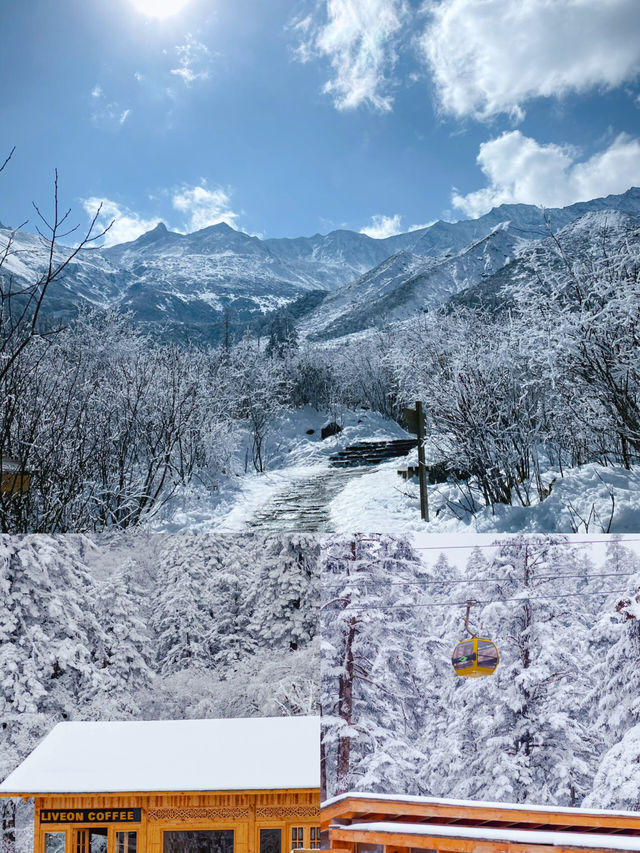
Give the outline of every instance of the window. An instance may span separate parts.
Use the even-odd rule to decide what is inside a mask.
[[[164,831],[163,836],[163,853],[233,853],[234,847],[234,830],[194,830],[192,831]]]
[[[75,849],[75,853],[107,853],[107,847],[108,829],[105,827],[97,828],[76,830]]]
[[[44,835],[44,853],[65,853],[65,844],[66,836],[65,832],[46,832]]]
[[[480,666],[491,667],[497,665],[497,657],[496,648],[492,642],[478,640],[478,649],[477,653],[478,657],[478,665]]]
[[[260,853],[281,853],[282,841],[282,830],[278,828],[270,828],[268,829],[260,829]]]
[[[310,849],[320,849],[320,827],[311,827],[310,834]]]
[[[137,833],[128,831],[116,831],[115,836],[115,853],[136,853],[137,849]]]
[[[302,848],[304,847],[303,836],[303,827],[292,827],[291,832],[291,850]]]
[[[473,665],[473,661],[475,658],[473,651],[473,641],[468,641],[459,644],[455,647],[452,657],[452,662],[455,669],[464,669]]]

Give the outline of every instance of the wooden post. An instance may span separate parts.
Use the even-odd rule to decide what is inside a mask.
[[[427,494],[427,473],[424,446],[424,417],[421,401],[417,401],[416,405],[418,448],[419,476],[421,516],[423,520],[429,522],[428,492]]]

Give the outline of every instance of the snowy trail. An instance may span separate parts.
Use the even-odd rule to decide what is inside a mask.
[[[330,521],[329,503],[354,479],[375,469],[369,465],[355,468],[345,469],[328,468],[317,471],[311,476],[296,479],[292,484],[272,496],[246,523],[253,532],[284,532],[288,531],[307,532],[335,532]]]

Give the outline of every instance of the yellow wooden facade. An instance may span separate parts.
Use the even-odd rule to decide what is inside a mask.
[[[26,472],[22,473],[2,473],[0,480],[0,493],[4,496],[24,494],[28,492],[30,487],[30,474]]]
[[[86,829],[107,828],[107,853],[117,853],[116,833],[136,833],[135,844],[136,853],[163,853],[163,835],[167,831],[233,830],[233,853],[260,853],[260,830],[265,829],[281,830],[281,853],[289,853],[291,849],[314,850],[319,848],[320,789],[298,789],[220,792],[139,792],[108,794],[56,794],[35,796],[35,824],[34,853],[47,853],[46,837],[48,833],[65,832],[64,853],[93,853],[86,845]],[[134,848],[125,844],[125,852]]]

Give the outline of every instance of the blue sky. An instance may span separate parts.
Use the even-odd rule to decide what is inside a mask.
[[[1,152],[17,151],[0,179],[0,221],[14,226],[31,215],[30,202],[49,203],[54,167],[59,169],[62,198],[82,225],[100,200],[108,217],[118,218],[109,241],[132,239],[161,220],[175,230],[190,231],[222,220],[251,234],[270,236],[308,235],[343,227],[383,236],[443,218],[456,219],[479,215],[498,203],[516,201],[555,206],[640,186],[640,1],[634,0],[242,0],[26,0],[4,5],[0,33],[3,88]]]

